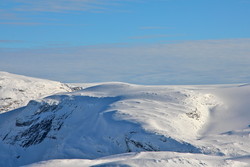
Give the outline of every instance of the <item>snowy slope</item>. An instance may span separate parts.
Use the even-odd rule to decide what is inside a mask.
[[[31,100],[26,107],[21,108],[0,114],[0,166],[21,166],[36,163],[30,166],[135,166],[250,166],[250,114],[249,110],[250,85],[179,86],[146,86],[121,83],[101,83],[92,85],[83,84],[84,89],[76,88],[74,92],[66,92],[72,90],[66,86],[64,93],[57,94],[41,99]],[[44,84],[53,85],[51,81],[43,81]]]
[[[208,167],[249,167],[249,163],[237,161],[224,157],[198,154],[183,153],[169,152],[166,151],[162,152],[151,152],[129,153],[112,156],[92,160],[76,159],[53,160],[40,162],[35,164],[27,165],[27,167],[53,167],[57,166],[64,167],[90,167],[88,166],[95,167],[153,167],[199,167],[203,166]]]
[[[5,72],[1,72],[0,70],[0,113],[3,112],[9,111],[26,105],[30,100],[40,98],[57,93],[61,92],[70,91],[70,88],[64,84],[58,82],[46,80],[39,79],[28,77],[12,74]]]
[[[211,110],[208,121],[200,133],[201,133],[201,140],[207,143],[212,143],[216,147],[221,150],[223,150],[224,154],[235,157],[240,156],[246,156],[250,161],[250,152],[249,154],[250,146],[250,84],[241,84],[243,85],[226,86],[211,90],[201,90],[207,92],[212,92],[218,97],[223,100],[223,105],[218,106],[213,110]]]

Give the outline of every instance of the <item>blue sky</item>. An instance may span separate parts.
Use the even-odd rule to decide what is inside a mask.
[[[26,75],[45,78],[67,82],[91,82],[118,81],[142,84],[206,84],[250,82],[250,0],[35,0],[1,0],[0,9],[0,70]]]

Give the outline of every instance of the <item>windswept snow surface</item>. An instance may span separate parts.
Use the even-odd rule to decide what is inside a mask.
[[[0,113],[8,111],[27,105],[27,104],[30,100],[40,98],[57,93],[61,92],[70,91],[70,88],[66,85],[58,82],[40,79],[23,76],[19,75],[12,74],[5,72],[1,72],[0,70]]]
[[[213,156],[198,154],[182,153],[170,152],[165,151],[163,152],[150,152],[130,153],[113,156],[106,157],[92,160],[76,159],[52,160],[48,161],[44,161],[39,163],[28,165],[25,167],[53,167],[57,166],[64,167],[90,167],[88,166],[95,167],[202,167],[247,167],[250,165],[244,162],[234,161],[230,159],[224,158],[226,157]]]
[[[66,86],[64,93],[57,94],[41,99],[31,100],[27,106],[0,114],[0,166],[20,166],[24,165],[37,166],[229,166],[250,166],[250,160],[250,85],[245,84],[237,85],[191,86],[146,86],[121,83],[101,83],[99,84],[83,84],[83,90],[79,84],[73,89]],[[53,85],[51,81],[42,80],[44,84]],[[42,91],[37,88],[33,89],[37,92]],[[66,92],[74,89],[74,92]],[[6,83],[5,89],[9,88]],[[47,91],[45,87],[42,92]],[[14,85],[9,90],[13,90]]]

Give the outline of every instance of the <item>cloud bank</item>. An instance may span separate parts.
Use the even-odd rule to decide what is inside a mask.
[[[92,82],[115,81],[120,81],[141,84],[207,84],[230,83],[237,83],[250,82],[250,39],[229,39],[225,40],[212,40],[190,41],[185,41],[168,44],[128,45],[116,45],[67,47],[51,48],[52,47],[31,49],[8,49],[4,48],[0,49],[1,60],[0,65],[0,70],[6,71],[67,82]]]

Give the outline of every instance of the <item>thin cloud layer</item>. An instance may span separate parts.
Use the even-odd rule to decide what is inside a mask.
[[[155,30],[168,29],[172,29],[170,27],[166,27],[154,26],[147,26],[143,27],[140,27],[140,29],[145,30]]]
[[[28,11],[47,12],[56,12],[75,11],[96,11],[94,12],[106,10],[108,5],[116,4],[114,0],[34,0],[12,0],[10,1],[15,2],[15,4],[9,8],[10,10],[17,11],[23,11],[27,12]]]
[[[174,35],[160,34],[155,34],[153,35],[149,35],[141,36],[137,36],[129,37],[129,39],[149,39],[160,38],[164,38],[172,36],[174,36]]]
[[[0,38],[0,43],[16,43],[23,42],[25,41],[19,40],[1,40]]]
[[[4,9],[0,9],[0,24],[7,25],[23,25],[27,26],[54,25],[59,25],[60,19],[53,19],[58,22],[52,24],[50,20],[51,18],[46,17],[46,14],[50,13],[64,14],[75,13],[84,12],[97,13],[101,13],[109,11],[114,11],[114,7],[121,5],[122,2],[126,2],[127,0],[89,0],[3,0],[1,3]],[[42,20],[39,16],[41,13],[45,15]],[[68,23],[61,23],[62,26]]]

